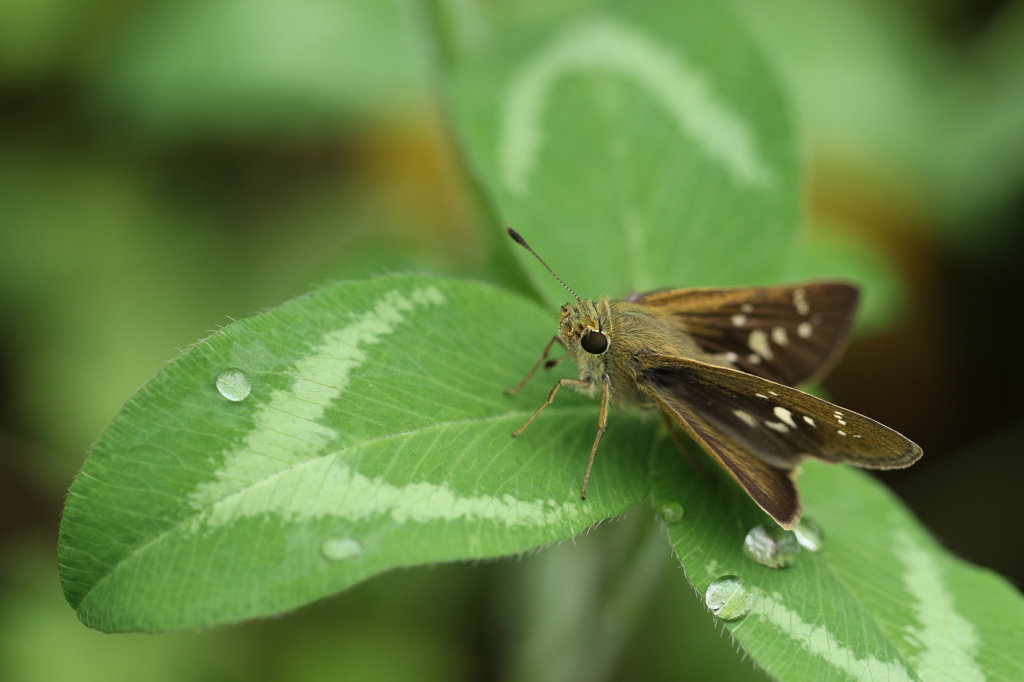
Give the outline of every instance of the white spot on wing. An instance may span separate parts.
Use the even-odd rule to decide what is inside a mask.
[[[748,304],[743,304],[741,307],[741,311],[744,313],[752,313],[755,307],[751,304],[747,303]]]
[[[759,355],[755,354],[750,354],[747,358],[747,362],[751,364],[756,365],[761,363],[762,359]]]
[[[794,422],[792,412],[787,409],[780,406],[776,406],[773,411],[775,415],[780,421],[784,422],[793,428],[796,428],[796,423]]]
[[[731,318],[732,325],[736,327],[741,327],[745,325],[747,320],[747,316],[740,314],[733,314]]]
[[[786,424],[768,421],[765,421],[765,425],[769,428],[776,431],[780,433],[787,433],[790,429]]]
[[[763,330],[759,329],[754,329],[750,334],[748,340],[748,345],[753,352],[767,360],[773,360],[773,354],[769,345],[767,333]]]
[[[757,419],[750,414],[742,410],[734,410],[733,412],[735,416],[736,416],[746,423],[747,425],[752,427],[758,425]]]
[[[809,425],[813,427],[817,425],[815,423],[814,421],[810,416],[804,415],[803,420]]]
[[[806,291],[802,288],[798,288],[793,291],[793,303],[799,314],[805,317],[810,311],[810,307],[806,298]]]
[[[775,326],[772,330],[772,339],[777,345],[784,346],[788,345],[788,337],[786,329],[780,326]]]
[[[813,332],[813,326],[808,322],[804,321],[799,324],[797,328],[797,332],[800,337],[805,339],[810,338]]]
[[[763,399],[767,400],[768,398],[768,396],[761,393],[755,393],[756,396]]]
[[[844,437],[848,435],[847,434],[845,431],[841,430],[837,430],[837,434]]]

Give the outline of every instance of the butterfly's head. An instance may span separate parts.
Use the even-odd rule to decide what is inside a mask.
[[[559,321],[559,337],[566,348],[578,358],[603,355],[610,348],[610,338],[608,334],[608,314],[602,315],[599,310],[600,304],[590,300],[582,299],[562,306]]]
[[[578,362],[584,362],[604,354],[610,346],[610,340],[606,333],[609,315],[605,315],[603,320],[599,313],[598,308],[602,303],[607,314],[607,303],[604,299],[596,305],[593,301],[581,299],[536,253],[516,231],[509,227],[507,231],[511,238],[532,254],[555,278],[567,290],[572,294],[576,301],[562,306],[559,324],[559,336],[564,345],[576,358]]]

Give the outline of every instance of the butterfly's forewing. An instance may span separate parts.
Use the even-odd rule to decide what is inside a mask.
[[[751,497],[784,528],[793,528],[800,515],[800,501],[788,474],[802,458],[812,458],[831,463],[846,462],[865,468],[887,469],[907,467],[921,457],[921,448],[900,434],[868,418],[792,388],[735,370],[674,356],[640,355],[639,385],[747,490]]]
[[[859,296],[858,288],[845,283],[820,281],[787,286],[684,289],[656,292],[640,296],[635,301],[660,312],[663,319],[690,335],[707,352],[716,355],[744,371],[790,387],[823,376],[837,360],[847,342]]]

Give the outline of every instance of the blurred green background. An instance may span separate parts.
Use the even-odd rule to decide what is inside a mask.
[[[642,510],[558,548],[506,562],[394,572],[283,618],[216,631],[158,636],[107,636],[85,629],[64,601],[56,575],[56,536],[64,493],[92,443],[131,393],[181,350],[216,327],[305,292],[318,282],[409,269],[478,278],[493,276],[495,232],[462,169],[445,124],[434,65],[433,27],[464,41],[484,41],[505,22],[530,22],[586,4],[585,0],[528,1],[270,0],[0,0],[0,617],[0,680],[544,679],[677,679],[683,670],[694,679],[763,679],[718,631],[669,558],[667,545],[633,592],[620,587],[622,547],[644,543]],[[860,249],[905,302],[859,337],[825,387],[835,401],[886,423],[922,444],[926,457],[913,468],[883,477],[951,551],[1024,585],[1018,482],[1024,478],[1024,370],[1019,347],[1024,276],[1024,2],[949,0],[732,1],[791,92],[805,159],[805,228],[831,250]],[[604,623],[582,636],[572,628],[591,620]]]

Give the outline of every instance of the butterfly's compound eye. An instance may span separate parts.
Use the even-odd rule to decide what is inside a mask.
[[[609,341],[606,335],[600,332],[589,330],[581,337],[581,345],[586,352],[596,355],[599,355],[605,352],[609,346]]]

